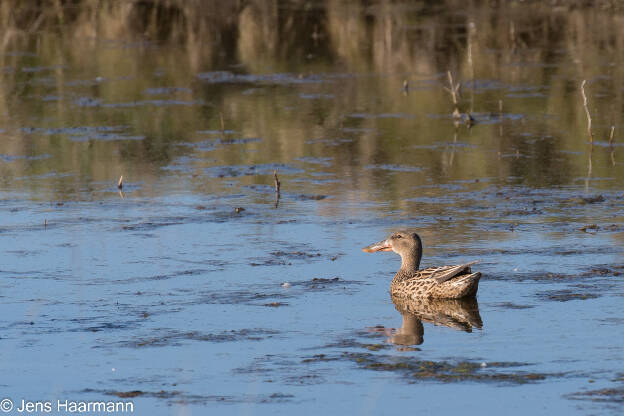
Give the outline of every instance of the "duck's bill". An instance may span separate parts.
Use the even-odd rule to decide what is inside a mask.
[[[391,243],[387,240],[383,240],[376,243],[370,245],[363,248],[361,249],[365,252],[372,253],[382,251],[392,251],[392,247]]]

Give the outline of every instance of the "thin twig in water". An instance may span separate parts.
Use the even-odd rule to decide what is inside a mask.
[[[500,99],[498,103],[499,105],[499,137],[502,137],[503,133],[503,101],[501,100]]]
[[[123,176],[120,176],[117,186],[119,190],[123,189]]]
[[[278,178],[277,171],[276,169],[274,172],[274,179],[275,191],[278,195],[280,192],[280,186],[281,184]]]
[[[278,170],[274,170],[274,176],[275,196],[275,208],[277,208],[279,203],[280,195],[280,188],[281,184],[278,178],[277,171]]]
[[[592,122],[590,113],[588,107],[587,98],[585,92],[584,87],[586,83],[586,80],[583,80],[581,86],[581,92],[583,100],[583,104],[584,108],[587,118],[588,123],[587,124],[587,129],[590,140],[590,142],[593,146],[593,135],[591,130],[591,126]]]
[[[616,166],[616,164],[614,154],[614,150],[615,150],[613,145],[614,137],[614,132],[615,126],[611,126],[610,137],[609,136],[610,153],[610,157],[612,162],[612,166]]]

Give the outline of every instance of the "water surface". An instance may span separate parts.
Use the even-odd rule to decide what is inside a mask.
[[[91,3],[44,9],[9,1],[0,13],[5,22],[0,60],[0,214],[0,251],[0,331],[1,394],[13,400],[133,400],[136,414],[290,414],[297,412],[389,414],[411,409],[438,414],[528,413],[620,414],[624,398],[622,328],[624,213],[621,15],[620,10],[518,3],[461,7],[453,0],[434,6],[419,3],[261,2],[197,8],[187,2],[107,2],[97,11]],[[393,254],[366,255],[360,249],[399,228],[415,229],[425,241],[423,267],[480,259],[474,269],[483,272],[477,302],[394,305],[387,289],[400,260]],[[447,71],[460,83],[459,110],[475,122],[453,121]],[[594,138],[589,144],[579,85],[585,78]],[[281,182],[279,198],[274,190],[274,172]]]

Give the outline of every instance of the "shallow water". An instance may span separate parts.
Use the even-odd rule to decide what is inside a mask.
[[[0,167],[0,249],[4,255],[0,275],[0,394],[13,400],[132,400],[137,414],[290,414],[297,412],[392,414],[408,408],[430,412],[620,414],[623,401],[622,299],[624,292],[624,176],[621,135],[622,57],[606,39],[619,35],[619,13],[589,9],[582,13],[530,5],[520,11],[509,7],[436,8],[429,11],[405,4],[361,6],[357,3],[313,3],[313,7],[278,3],[268,10],[253,2],[223,22],[219,36],[197,45],[174,24],[136,28],[130,12],[124,31],[85,36],[95,19],[117,21],[123,8],[90,15],[88,5],[67,10],[63,26],[48,16],[37,30],[22,22],[11,28],[0,61]],[[393,304],[387,289],[400,260],[395,254],[364,254],[360,249],[400,227],[418,230],[425,244],[423,267],[480,259],[473,269],[483,272],[477,304],[413,304],[404,315]],[[462,82],[460,110],[471,113],[476,124],[453,123],[446,69]],[[579,86],[585,78],[596,142],[589,146]],[[196,19],[217,19],[220,12],[207,8]],[[600,22],[600,31],[579,34],[589,23]],[[177,5],[190,23],[194,10]],[[274,191],[274,171],[281,182],[279,198]],[[610,126],[615,125],[615,141],[609,145]]]

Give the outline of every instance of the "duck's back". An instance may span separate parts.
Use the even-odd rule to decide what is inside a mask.
[[[477,294],[479,280],[482,273],[471,273],[470,265],[475,262],[458,265],[426,268],[415,272],[407,272],[401,269],[396,274],[391,285],[391,294],[395,296],[410,298],[420,298],[418,297],[455,299],[466,297],[473,297]]]

